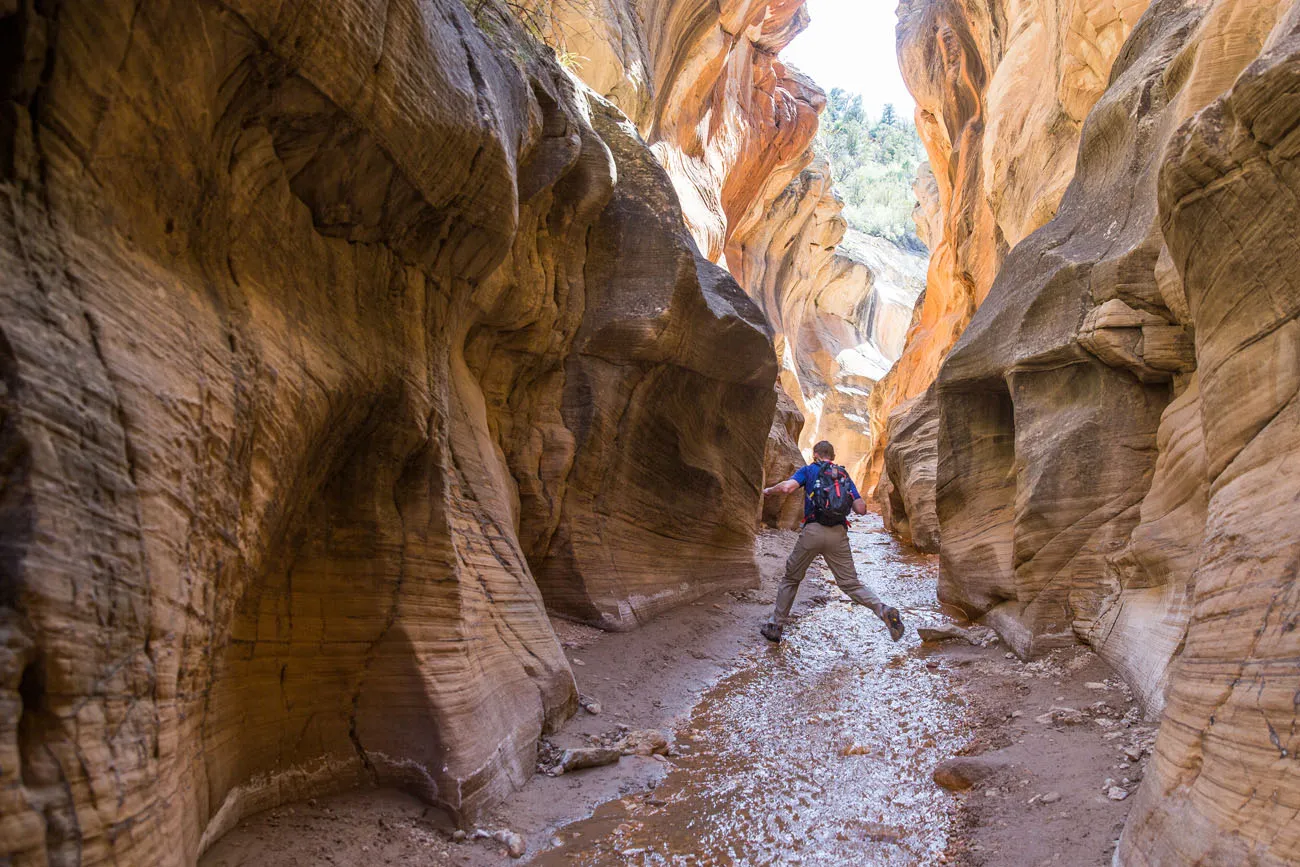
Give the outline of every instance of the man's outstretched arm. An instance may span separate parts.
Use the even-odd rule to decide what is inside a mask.
[[[765,498],[775,493],[786,494],[792,493],[801,486],[799,482],[792,478],[763,489],[762,493]],[[865,511],[865,503],[864,505],[864,513]]]

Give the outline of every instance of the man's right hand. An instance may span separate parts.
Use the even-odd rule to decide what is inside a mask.
[[[763,489],[763,495],[765,498],[775,493],[787,494],[792,492],[800,487],[799,483],[793,479],[790,479],[773,486]]]

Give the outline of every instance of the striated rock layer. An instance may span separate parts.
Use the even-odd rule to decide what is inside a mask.
[[[886,467],[877,487],[877,500],[881,503],[887,529],[897,534],[904,542],[924,552],[935,553],[940,550],[940,533],[935,501],[936,490],[938,405],[936,391],[932,388],[898,407],[891,414],[888,425],[889,444],[885,451]]]
[[[1294,514],[1300,491],[1294,456],[1300,449],[1300,286],[1296,285],[1295,201],[1300,187],[1300,8],[1269,0],[1155,0],[1127,34],[1083,127],[1072,177],[1052,219],[1010,247],[987,294],[928,392],[937,402],[935,499],[944,567],[940,598],[994,625],[1015,650],[1026,657],[1061,643],[1086,640],[1123,674],[1161,725],[1155,752],[1116,854],[1118,864],[1289,864],[1300,860],[1300,776],[1293,756],[1300,747],[1300,640],[1296,572],[1300,549]],[[929,464],[928,444],[891,442],[887,450],[894,500]],[[985,203],[1010,241],[1005,210],[991,194]],[[890,417],[897,435],[918,412],[914,405]],[[998,127],[990,97],[986,129]],[[969,145],[957,157],[976,159]]]
[[[0,137],[0,589],[0,857],[19,863],[185,864],[246,812],[363,780],[404,787],[466,819],[533,773],[537,736],[575,708],[574,683],[542,607],[620,628],[716,586],[753,580],[752,535],[777,369],[761,314],[729,276],[701,255],[683,223],[670,179],[619,111],[582,91],[493,4],[477,4],[477,22],[459,0],[263,4],[207,1],[165,5],[99,1],[5,6]],[[697,510],[699,496],[754,508]]]

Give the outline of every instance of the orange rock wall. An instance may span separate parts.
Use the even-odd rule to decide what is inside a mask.
[[[649,0],[610,0],[594,9],[601,26],[592,26],[592,8],[580,2],[552,5],[550,41],[579,56],[575,73],[620,107],[637,125],[672,178],[695,240],[708,257],[726,266],[764,311],[775,331],[784,387],[805,418],[799,442],[805,451],[819,438],[836,442],[840,460],[859,477],[872,447],[866,404],[871,390],[900,351],[925,260],[872,238],[838,250],[846,229],[824,160],[815,160],[811,147],[825,96],[813,82],[783,64],[777,54],[807,23],[802,0],[734,0],[717,5]]]

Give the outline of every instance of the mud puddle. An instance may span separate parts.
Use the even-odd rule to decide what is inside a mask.
[[[800,595],[824,600],[788,627],[783,644],[761,650],[706,692],[676,734],[679,750],[670,773],[653,790],[629,795],[600,806],[591,818],[563,827],[554,835],[561,844],[536,855],[536,865],[919,864],[937,862],[955,830],[958,806],[934,787],[929,774],[936,761],[955,752],[969,736],[960,699],[954,696],[940,671],[929,666],[913,629],[919,620],[939,619],[935,600],[936,560],[907,554],[879,528],[880,518],[868,515],[850,534],[860,572],[881,597],[902,609],[910,631],[899,643],[891,642],[878,618],[842,598],[825,573],[806,579]]]

